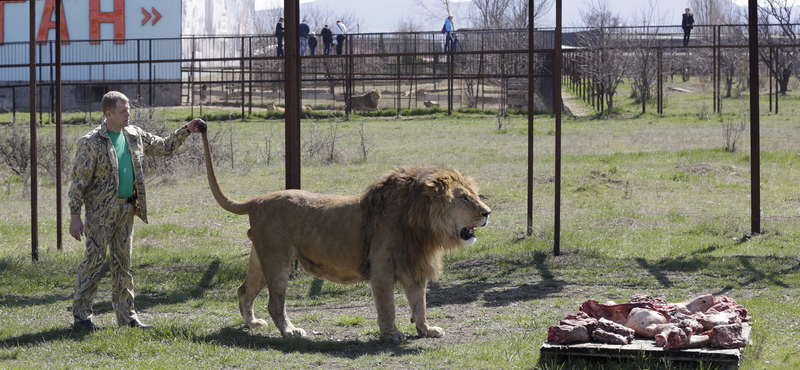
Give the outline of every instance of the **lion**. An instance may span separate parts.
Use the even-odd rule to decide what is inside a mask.
[[[350,99],[350,109],[362,108],[368,111],[372,109],[377,109],[379,102],[381,98],[381,92],[378,90],[374,90],[363,95],[357,96],[352,96]]]
[[[268,102],[267,105],[267,111],[271,111],[284,112],[285,110],[285,108],[277,106],[274,102]]]
[[[285,112],[285,108],[277,106],[274,102],[268,102],[266,105],[267,111],[270,111]],[[301,111],[312,111],[312,108],[309,106],[301,106]]]
[[[208,181],[215,200],[224,209],[235,214],[249,214],[250,228],[247,233],[252,245],[246,278],[237,291],[239,306],[246,327],[265,326],[267,322],[254,316],[254,301],[264,287],[268,287],[269,295],[268,311],[276,327],[285,338],[306,336],[305,330],[294,326],[285,313],[286,289],[295,259],[308,274],[339,284],[352,284],[365,281],[370,285],[376,308],[380,340],[405,341],[405,336],[397,327],[395,321],[394,287],[398,281],[405,292],[417,334],[422,337],[442,337],[446,334],[442,328],[429,325],[426,316],[426,288],[428,280],[436,278],[442,269],[442,255],[444,251],[474,244],[476,240],[476,229],[487,225],[491,209],[481,201],[472,179],[449,167],[415,166],[399,167],[381,177],[359,195],[327,195],[298,190],[275,191],[246,201],[237,201],[230,198],[221,190],[214,171],[207,134],[207,126],[203,123],[200,128],[203,140]]]

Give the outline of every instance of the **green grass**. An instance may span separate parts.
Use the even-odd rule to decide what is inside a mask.
[[[109,265],[103,267],[95,308],[101,332],[86,334],[72,331],[70,306],[75,274],[85,247],[64,233],[63,251],[56,251],[55,181],[43,175],[39,190],[39,263],[30,263],[30,192],[19,178],[0,171],[0,346],[0,368],[258,368],[277,366],[292,368],[406,368],[673,369],[681,366],[646,358],[601,362],[573,358],[554,361],[539,358],[547,329],[588,299],[624,301],[638,292],[677,301],[702,293],[725,294],[745,305],[753,316],[753,335],[742,362],[741,369],[780,369],[800,367],[800,305],[800,252],[796,241],[800,238],[800,124],[796,121],[800,99],[792,94],[781,98],[781,114],[768,113],[767,101],[762,98],[761,155],[762,234],[751,234],[749,137],[746,131],[736,153],[723,151],[722,126],[726,116],[697,117],[704,103],[710,107],[710,92],[691,84],[692,94],[667,93],[665,116],[641,114],[622,86],[614,113],[562,121],[561,255],[553,256],[555,125],[552,115],[534,116],[533,205],[532,236],[526,236],[528,117],[512,115],[499,131],[497,117],[462,114],[395,119],[322,117],[303,121],[302,187],[310,191],[339,194],[358,193],[381,174],[400,164],[449,164],[474,178],[492,212],[489,227],[479,230],[475,246],[445,254],[443,276],[428,284],[428,320],[448,333],[443,339],[417,339],[404,293],[396,288],[398,327],[411,339],[398,345],[379,341],[375,309],[367,283],[345,286],[319,282],[297,270],[287,292],[287,312],[294,323],[308,332],[308,338],[282,340],[266,312],[266,290],[256,302],[256,315],[268,321],[267,327],[244,330],[236,299],[236,289],[246,274],[249,247],[247,218],[222,211],[210,195],[201,162],[174,163],[170,173],[148,178],[149,225],[136,222],[133,257],[137,307],[144,322],[156,325],[155,331],[117,329],[110,301]],[[215,154],[234,150],[234,155],[217,163],[218,176],[225,193],[236,199],[246,199],[284,187],[283,122],[276,117],[252,116],[240,121],[240,108],[202,108],[213,132],[226,133],[214,146]],[[187,108],[151,111],[155,120],[177,127],[193,113]],[[315,157],[308,147],[330,141],[334,126],[337,151],[334,162]],[[723,112],[738,112],[741,100],[724,99]],[[274,158],[267,166],[264,151],[271,131]],[[66,127],[73,136],[87,132],[92,126],[79,124]],[[367,158],[361,158],[362,136],[369,146]],[[44,125],[39,132],[52,135],[53,125]],[[199,137],[193,136],[186,145],[197,145]],[[60,227],[67,231],[67,216]]]

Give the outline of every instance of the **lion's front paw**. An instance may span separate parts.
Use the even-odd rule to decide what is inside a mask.
[[[249,321],[251,322],[245,322],[245,327],[252,328],[268,325],[266,321],[262,319],[253,319]]]
[[[291,329],[286,331],[284,335],[285,338],[301,338],[306,337],[306,331],[300,328],[293,328]]]
[[[438,327],[428,327],[427,331],[419,330],[420,329],[417,330],[418,334],[422,337],[435,338],[441,338],[445,336],[445,332],[442,328]]]
[[[393,342],[402,342],[406,340],[405,335],[401,332],[397,330],[396,330],[384,335],[383,333],[380,337],[381,340],[389,340]]]

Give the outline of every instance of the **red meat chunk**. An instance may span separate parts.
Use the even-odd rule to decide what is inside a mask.
[[[598,327],[592,332],[592,336],[595,340],[611,344],[618,344],[622,345],[626,344],[630,344],[633,340],[635,333],[633,329],[624,326],[601,317],[598,322]]]
[[[704,335],[709,335],[711,342],[711,346],[725,348],[738,348],[746,346],[746,342],[743,337],[742,330],[743,328],[741,323],[734,323],[736,324],[718,325],[716,326],[709,331],[704,333]]]

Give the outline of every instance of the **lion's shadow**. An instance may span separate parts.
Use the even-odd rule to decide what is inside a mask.
[[[406,344],[416,339],[412,338],[403,343],[392,343],[375,339],[367,341],[351,340],[336,341],[332,340],[316,340],[309,338],[286,338],[254,334],[237,327],[223,327],[218,331],[202,336],[195,337],[193,340],[199,343],[213,343],[225,346],[247,349],[270,349],[288,353],[324,353],[328,355],[351,359],[355,359],[365,355],[389,354],[393,356],[416,355],[422,353],[422,348],[409,348]]]
[[[471,303],[477,301],[483,301],[485,306],[490,307],[504,306],[515,302],[546,298],[560,293],[569,285],[565,281],[558,279],[547,264],[547,256],[545,252],[535,251],[530,260],[476,261],[466,261],[450,268],[470,275],[481,276],[481,271],[492,270],[489,274],[495,281],[487,281],[480,277],[467,278],[463,283],[446,286],[437,282],[430,282],[428,289],[428,307],[438,307],[455,303]],[[530,279],[530,283],[515,283],[505,277],[518,275],[522,272],[529,271],[532,267],[535,271],[536,279]]]

